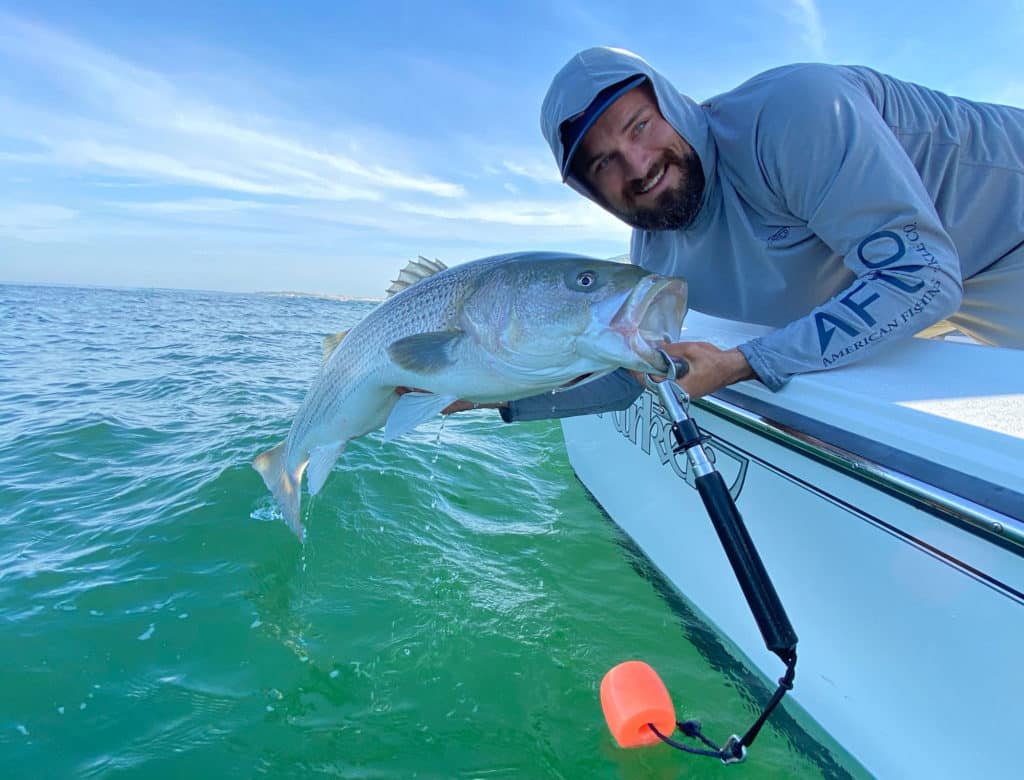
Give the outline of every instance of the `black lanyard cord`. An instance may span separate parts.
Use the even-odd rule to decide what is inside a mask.
[[[753,743],[767,719],[793,685],[795,674],[797,636],[724,480],[703,449],[703,443],[707,438],[688,414],[689,397],[674,380],[677,376],[677,368],[668,354],[662,353],[669,366],[669,377],[657,384],[648,378],[648,387],[657,393],[672,422],[671,429],[674,453],[685,453],[689,465],[696,477],[695,484],[761,634],[767,648],[778,656],[786,666],[786,671],[773,695],[759,717],[742,738],[733,735],[721,749],[700,733],[700,724],[694,720],[676,724],[686,736],[698,739],[714,751],[690,748],[662,734],[653,724],[649,724],[654,734],[664,742],[687,752],[717,757],[726,763],[741,761],[745,756],[746,748]]]

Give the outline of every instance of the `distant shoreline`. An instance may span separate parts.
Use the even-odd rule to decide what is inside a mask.
[[[355,296],[295,291],[238,291],[201,288],[184,288],[149,286],[123,286],[104,284],[87,284],[63,282],[17,281],[0,281],[0,287],[20,287],[57,288],[120,292],[133,292],[146,291],[199,293],[223,295],[251,295],[271,297],[301,297],[340,301],[378,303],[386,299],[382,297]]]
[[[375,303],[383,301],[385,297],[371,297],[340,295],[334,294],[312,293],[296,291],[255,291],[253,295],[280,297],[299,297],[351,302],[371,302]]]

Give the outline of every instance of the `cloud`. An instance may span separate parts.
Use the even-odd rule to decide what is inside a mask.
[[[826,36],[820,13],[814,0],[787,0],[785,2],[773,7],[777,9],[787,21],[800,29],[800,38],[816,59],[826,60]]]
[[[48,204],[16,203],[0,204],[0,233],[29,241],[42,241],[54,239],[57,230],[74,221],[77,215],[76,211],[65,207]]]
[[[549,201],[521,199],[438,205],[426,205],[411,203],[396,203],[395,208],[404,213],[460,225],[479,232],[481,226],[486,226],[488,234],[500,229],[511,237],[522,237],[569,240],[576,239],[628,242],[630,230],[626,225],[593,203],[570,195],[571,200],[553,200]]]
[[[412,171],[399,171],[371,159],[358,159],[333,148],[324,140],[316,141],[317,129],[271,120],[250,110],[234,110],[206,96],[190,94],[167,78],[56,31],[0,13],[0,66],[12,71],[32,72],[38,84],[31,100],[15,93],[12,85],[0,93],[4,116],[0,137],[34,143],[39,148],[30,156],[22,153],[16,162],[36,162],[150,181],[185,184],[241,193],[335,200],[380,200],[387,192],[418,193],[439,198],[459,198],[466,193],[460,184]]]
[[[141,203],[116,203],[110,204],[113,208],[141,214],[172,215],[224,214],[266,209],[271,205],[265,202],[240,200],[223,198],[197,198],[188,200],[166,201],[157,201]]]
[[[117,212],[180,220],[239,222],[250,217],[266,225],[271,218],[309,220],[398,232],[423,225],[413,225],[414,218],[425,218],[437,223],[439,231],[453,233],[452,223],[476,224],[475,231],[482,224],[487,225],[489,234],[496,228],[551,228],[584,234],[596,239],[628,239],[629,228],[596,205],[569,195],[570,200],[547,200],[513,199],[477,202],[431,204],[398,201],[389,205],[401,216],[381,215],[378,208],[340,208],[326,202],[274,202],[220,198],[200,198],[146,202],[108,202],[107,207]]]
[[[1003,82],[990,99],[993,102],[1019,107],[1024,107],[1024,81],[1017,81],[1015,82]]]
[[[225,165],[220,161],[195,155],[185,157],[130,147],[84,141],[68,141],[51,146],[54,162],[104,172],[119,172],[130,177],[159,181],[183,183],[248,194],[332,200],[360,199],[377,201],[382,195],[377,189],[353,187],[284,162],[264,159],[247,166]]]
[[[39,242],[64,242],[76,261],[56,265],[48,277],[87,280],[80,257],[91,257],[90,273],[108,284],[145,256],[135,280],[149,278],[160,284],[189,284],[195,269],[182,270],[169,256],[288,257],[274,273],[286,277],[297,256],[306,264],[324,262],[327,276],[338,273],[329,258],[354,257],[388,261],[420,252],[437,253],[454,262],[518,248],[559,248],[596,254],[618,253],[628,240],[629,228],[565,188],[541,143],[503,142],[460,131],[455,121],[432,137],[418,130],[405,135],[388,127],[354,124],[357,119],[306,113],[298,120],[274,95],[263,95],[247,80],[236,89],[225,75],[193,62],[189,73],[202,72],[202,85],[146,67],[76,37],[0,13],[0,72],[16,76],[0,80],[0,180],[8,185],[0,225],[0,239],[32,242],[31,257],[58,251]],[[362,272],[349,265],[352,286],[362,285]],[[247,275],[228,286],[255,284]]]
[[[502,165],[505,170],[521,177],[544,183],[561,184],[561,179],[554,161],[546,160],[542,162],[538,161],[519,161],[503,160]]]

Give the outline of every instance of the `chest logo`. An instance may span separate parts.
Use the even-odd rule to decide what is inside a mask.
[[[766,239],[766,244],[768,248],[772,248],[773,243],[778,243],[788,238],[790,231],[790,227],[780,227]]]

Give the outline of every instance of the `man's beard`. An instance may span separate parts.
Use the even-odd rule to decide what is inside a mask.
[[[682,230],[690,226],[699,212],[705,185],[704,173],[698,156],[692,151],[682,158],[673,151],[667,150],[653,170],[663,166],[667,176],[667,166],[673,164],[679,167],[682,175],[680,184],[661,193],[651,207],[638,206],[619,214],[622,219],[634,228],[651,231]],[[643,181],[635,180],[631,185],[634,195],[639,194]]]

